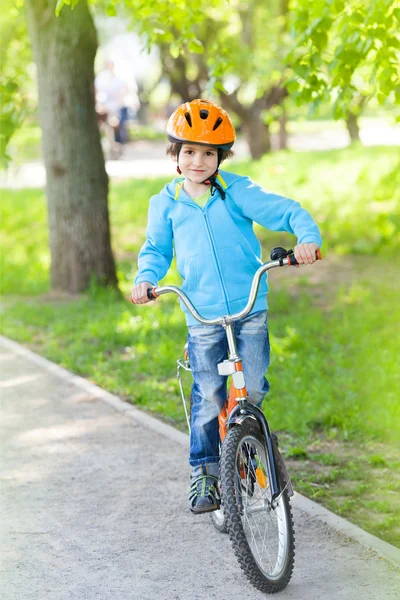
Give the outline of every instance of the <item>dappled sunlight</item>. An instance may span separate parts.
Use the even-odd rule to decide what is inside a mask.
[[[44,407],[52,401],[44,396],[36,397],[32,396],[29,401],[29,413],[27,412],[26,414],[30,414],[39,409]],[[9,415],[3,414],[2,417],[2,424],[4,427],[8,427],[12,428],[13,423],[14,419],[14,415],[11,411]]]
[[[299,340],[299,335],[295,328],[287,326],[286,329],[286,335],[283,337],[279,337],[271,333],[270,334],[270,341],[273,360],[277,360],[283,362],[287,359],[292,359],[296,357],[296,353],[294,351],[296,348],[296,344]]]
[[[143,325],[143,317],[140,315],[135,315],[127,311],[121,313],[121,317],[116,324],[115,328],[117,333],[127,333],[134,332],[140,329]]]
[[[71,446],[64,445],[64,442],[77,440],[103,429],[112,429],[113,423],[109,415],[98,416],[94,415],[93,417],[73,420],[62,424],[36,428],[22,433],[15,438],[15,443],[38,447],[42,446],[44,453],[62,452],[63,453],[74,453]],[[49,442],[59,442],[63,442],[62,446],[50,446],[46,447]],[[80,453],[84,449],[80,441],[79,449]]]
[[[362,305],[373,297],[373,291],[366,286],[366,285],[359,282],[354,282],[349,288],[341,290],[338,296],[341,303]]]
[[[11,470],[2,470],[2,481],[7,483],[8,486],[12,487],[12,485],[25,485],[26,483],[30,483],[39,482],[46,478],[50,470],[45,471],[36,464],[32,464],[24,463],[24,466],[17,469]]]
[[[79,392],[67,398],[66,401],[71,404],[75,404],[91,402],[96,402],[100,401],[98,397],[92,394],[85,392]]]
[[[41,379],[44,376],[41,372],[36,374],[25,375],[2,381],[0,383],[0,388],[10,388],[15,387]]]
[[[10,361],[14,359],[15,359],[15,354],[11,353],[0,353],[0,361]]]

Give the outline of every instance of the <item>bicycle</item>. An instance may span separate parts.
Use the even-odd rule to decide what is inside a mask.
[[[294,526],[290,503],[293,490],[283,459],[279,451],[277,437],[271,433],[267,419],[261,409],[249,403],[242,368],[242,359],[238,356],[233,326],[234,322],[247,316],[253,309],[262,275],[272,268],[298,264],[292,250],[287,251],[280,247],[272,250],[269,261],[261,266],[255,273],[246,307],[239,313],[209,320],[201,317],[186,295],[177,287],[169,286],[150,288],[147,293],[149,299],[155,299],[159,296],[171,292],[177,294],[196,320],[205,325],[221,324],[225,329],[229,348],[228,358],[218,365],[219,374],[232,378],[229,396],[218,418],[221,444],[220,475],[221,508],[211,514],[214,525],[221,532],[228,531],[234,552],[243,571],[250,582],[262,592],[273,593],[280,591],[288,585],[293,572],[295,548]],[[178,358],[178,379],[188,426],[190,431],[190,419],[181,381],[180,369],[191,371],[187,353],[184,360]],[[319,249],[315,258],[322,259]]]

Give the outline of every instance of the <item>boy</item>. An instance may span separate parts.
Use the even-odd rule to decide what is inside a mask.
[[[209,319],[240,312],[247,303],[251,283],[256,270],[262,265],[260,244],[253,231],[253,220],[269,229],[295,233],[299,241],[294,252],[299,264],[316,262],[315,252],[322,245],[319,230],[312,218],[298,203],[266,191],[246,177],[218,171],[220,163],[232,154],[231,148],[235,140],[235,131],[228,114],[213,102],[197,99],[178,107],[167,122],[166,130],[170,144],[166,150],[177,164],[177,172],[183,176],[175,179],[150,200],[147,239],[140,252],[138,262],[139,268],[132,294],[132,301],[139,305],[148,302],[147,289],[154,286],[167,274],[175,250],[178,270],[183,280],[182,289],[202,316]],[[227,358],[227,344],[223,326],[204,326],[195,321],[182,304],[189,330],[188,351],[193,376],[190,449],[191,483],[188,506],[195,514],[219,509],[219,500],[217,488],[219,451],[218,415],[227,398],[226,378],[218,373],[217,364]],[[265,376],[269,363],[269,344],[266,309],[267,277],[263,277],[252,314],[235,323],[238,351],[243,359],[243,366],[250,402],[260,406],[269,387]]]

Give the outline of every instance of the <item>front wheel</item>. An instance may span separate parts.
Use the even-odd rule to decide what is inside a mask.
[[[227,433],[222,450],[220,470],[223,504],[229,534],[235,554],[245,575],[256,588],[266,593],[278,592],[287,586],[292,574],[294,562],[294,528],[289,498],[286,491],[281,494],[276,504],[272,505],[271,487],[268,480],[268,456],[263,437],[255,424],[246,422],[242,425],[235,426]]]

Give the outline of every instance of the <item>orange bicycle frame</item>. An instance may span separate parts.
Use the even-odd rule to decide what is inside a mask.
[[[247,397],[247,391],[245,385],[243,388],[239,389],[235,387],[234,381],[231,382],[229,395],[227,400],[218,417],[220,438],[222,443],[226,435],[227,429],[226,424],[229,416],[233,410],[238,404],[238,400]],[[239,361],[234,363],[237,371],[242,371],[242,363],[243,362]]]

